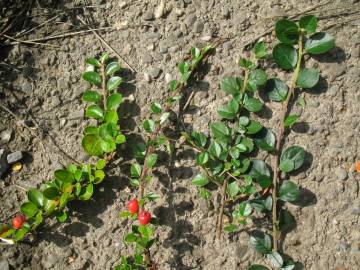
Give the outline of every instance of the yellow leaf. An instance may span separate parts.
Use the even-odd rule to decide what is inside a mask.
[[[22,164],[18,162],[18,163],[13,164],[12,166],[12,170],[16,172],[21,170],[22,168]]]

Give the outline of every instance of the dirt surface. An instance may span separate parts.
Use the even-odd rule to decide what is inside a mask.
[[[154,19],[158,2],[146,0],[106,1],[97,0],[89,3],[84,1],[56,4],[33,1],[33,7],[19,6],[15,14],[27,7],[31,16],[7,34],[14,36],[20,29],[29,29],[76,5],[97,5],[94,9],[69,9],[53,21],[19,38],[23,40],[37,38],[66,31],[77,31],[82,24],[75,17],[76,11],[97,27],[116,26],[116,30],[101,31],[101,36],[123,56],[136,71],[135,75],[126,70],[122,73],[126,82],[120,91],[127,100],[122,107],[122,128],[136,134],[143,131],[134,125],[140,123],[149,112],[149,102],[163,98],[167,92],[166,81],[177,75],[176,65],[193,45],[203,44],[217,36],[229,37],[228,41],[219,46],[203,72],[204,77],[188,90],[195,91],[194,101],[184,116],[186,127],[206,132],[208,123],[217,118],[216,110],[225,100],[218,82],[226,75],[241,75],[237,63],[245,44],[274,25],[274,20],[265,18],[295,14],[318,4],[318,1],[291,0],[287,1],[263,0],[198,0],[166,1],[166,11],[160,19]],[[316,270],[335,269],[360,270],[360,219],[359,174],[355,174],[354,163],[360,159],[360,94],[359,90],[360,76],[360,19],[341,24],[355,16],[348,12],[338,16],[328,16],[322,10],[319,29],[325,29],[335,36],[337,46],[328,54],[307,62],[308,67],[315,66],[321,72],[322,80],[317,87],[305,93],[306,107],[301,116],[301,124],[295,126],[288,139],[290,143],[302,146],[309,152],[306,168],[292,177],[302,188],[301,203],[286,205],[296,219],[297,225],[285,238],[284,247],[285,253],[299,263],[297,269]],[[0,77],[1,102],[21,118],[17,119],[0,108],[0,133],[2,139],[8,132],[12,134],[10,141],[0,143],[10,151],[22,150],[27,154],[21,171],[9,173],[5,179],[0,181],[0,220],[5,220],[16,211],[26,194],[23,188],[38,187],[52,175],[53,170],[71,162],[58,148],[80,161],[88,160],[81,148],[82,131],[86,123],[83,119],[84,105],[80,98],[87,85],[80,79],[86,57],[100,54],[103,49],[100,41],[91,33],[53,40],[47,43],[58,45],[60,49],[43,46],[19,44],[1,48]],[[13,246],[0,246],[0,269],[112,269],[123,255],[131,254],[132,247],[127,247],[122,240],[129,228],[127,222],[120,222],[118,215],[131,195],[127,185],[128,167],[115,165],[110,171],[108,177],[96,192],[92,201],[70,204],[71,220],[64,224],[48,223],[26,242]],[[263,258],[249,247],[249,236],[247,230],[229,236],[224,234],[221,244],[214,241],[216,216],[197,195],[196,188],[190,184],[191,177],[197,173],[192,154],[179,149],[171,162],[164,156],[151,188],[162,196],[151,208],[162,221],[158,231],[159,241],[152,250],[160,269],[181,269],[227,270],[244,269],[253,262],[261,263]],[[338,11],[350,6],[352,11],[359,11],[360,5],[358,1],[337,0],[316,9]],[[279,104],[267,103],[267,110],[259,119],[267,126],[274,126],[280,108]],[[131,156],[129,148],[119,150],[119,156],[126,159]],[[22,119],[37,133],[37,138],[20,123]],[[4,18],[11,13],[4,2],[1,6]],[[140,136],[130,135],[130,144]],[[280,78],[289,78],[290,74],[280,73]],[[271,35],[265,39],[272,42]]]

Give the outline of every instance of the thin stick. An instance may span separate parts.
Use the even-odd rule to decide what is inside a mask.
[[[89,28],[89,29],[99,40],[115,54],[120,59],[127,65],[132,72],[133,72],[137,71],[122,57],[120,55],[115,49],[111,46],[97,33],[95,29],[93,29],[88,25],[86,23],[78,14],[77,17],[80,21],[82,23]]]
[[[219,239],[220,239],[222,230],[224,209],[226,202],[226,191],[228,182],[228,178],[225,178],[222,186],[221,195],[221,199],[220,210],[217,223],[216,232],[216,238]]]
[[[48,23],[53,21],[60,16],[64,14],[65,13],[61,13],[57,15],[36,26],[22,33],[19,33],[19,35],[16,35],[16,38],[23,36],[39,28]]]
[[[295,69],[291,79],[289,90],[287,97],[285,101],[282,106],[281,116],[279,122],[279,127],[276,146],[274,153],[273,160],[274,165],[273,166],[273,177],[272,184],[273,182],[272,195],[273,206],[272,209],[272,215],[273,237],[273,251],[277,252],[278,250],[279,230],[278,226],[277,209],[277,188],[279,176],[279,161],[281,150],[282,144],[284,137],[285,128],[284,121],[286,117],[288,112],[289,102],[293,96],[301,66],[301,63],[303,55],[303,47],[302,34],[300,34],[298,44],[299,48],[298,51],[298,61]]]
[[[27,40],[23,41],[25,40],[20,40],[16,38],[11,37],[7,35],[3,34],[3,36],[7,38],[16,42],[17,43],[29,44],[36,45],[47,46],[56,48],[60,48],[60,46],[51,44],[43,43],[32,41]]]
[[[25,40],[22,42],[33,42],[44,41],[61,38],[88,33],[88,32],[92,32],[94,30],[98,31],[105,30],[113,30],[117,28],[113,27],[101,27],[103,28],[98,28],[91,30],[85,30],[73,32],[58,34],[59,35],[48,36],[41,38],[33,39],[29,40]],[[5,43],[1,45],[12,45],[20,43],[19,41],[14,41],[16,42]]]

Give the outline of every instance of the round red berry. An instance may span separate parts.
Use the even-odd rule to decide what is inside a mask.
[[[15,229],[20,229],[22,227],[23,223],[27,222],[26,221],[26,217],[24,215],[20,214],[20,215],[15,216],[12,221],[12,224]]]
[[[133,199],[129,201],[127,207],[128,207],[128,211],[133,214],[138,212],[139,210],[139,206],[138,201],[137,199]]]
[[[141,225],[145,225],[149,223],[151,219],[151,215],[150,213],[146,211],[143,211],[138,214],[138,219]]]

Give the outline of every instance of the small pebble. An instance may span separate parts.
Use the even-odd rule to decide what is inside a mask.
[[[149,83],[150,81],[151,83],[151,75],[150,77],[149,73],[144,73],[144,80]]]
[[[172,80],[172,77],[170,73],[166,73],[165,76],[165,82],[168,83]]]
[[[17,151],[12,153],[8,155],[7,156],[7,161],[9,164],[13,164],[20,161],[22,158],[23,160],[23,153],[21,151]]]
[[[154,79],[158,78],[161,72],[161,69],[157,67],[153,67],[155,68],[152,68],[150,72],[150,76]]]
[[[0,139],[1,143],[8,143],[11,139],[12,135],[12,131],[10,130],[6,130],[2,131],[0,135]]]
[[[155,15],[154,13],[156,19],[158,19],[162,17],[164,13],[165,8],[165,4],[164,0],[161,0],[159,5],[158,6],[155,11]]]
[[[143,15],[143,17],[142,17],[145,21],[149,21],[154,19],[154,15],[152,11],[146,11]]]
[[[342,181],[347,179],[347,174],[346,170],[342,168],[339,168],[336,170],[336,174],[339,180],[343,180]]]

